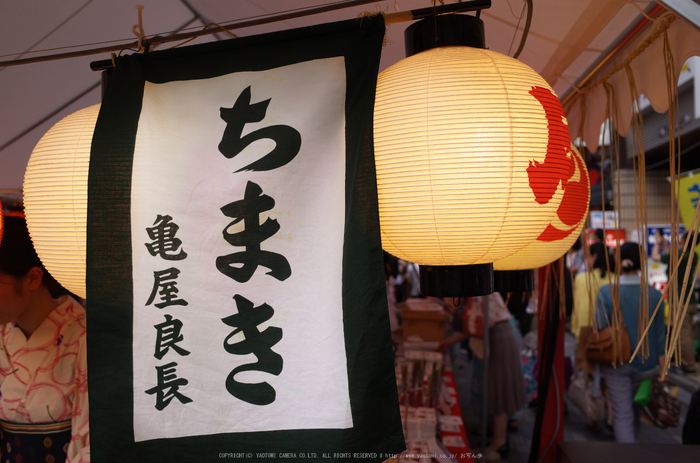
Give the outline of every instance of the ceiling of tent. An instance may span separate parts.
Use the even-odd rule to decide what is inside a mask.
[[[100,101],[100,74],[90,69],[90,62],[109,59],[109,52],[95,55],[12,66],[0,66],[0,191],[21,189],[25,168],[32,150],[43,134],[60,119],[77,110]],[[567,95],[575,84],[624,35],[643,18],[642,11],[650,11],[655,2],[619,0],[534,0],[532,22],[525,46],[518,58],[544,76],[560,97]],[[126,44],[135,40],[132,30],[138,19],[136,3],[110,0],[63,0],[56,2],[41,0],[0,0],[0,62],[96,48],[107,45]],[[270,16],[281,12],[344,2],[332,0],[135,0],[143,5],[143,26],[146,36],[165,35],[170,32],[201,30],[206,23],[230,24],[249,18]],[[492,8],[482,11],[488,48],[512,56],[518,47],[525,24],[524,0],[492,0]],[[433,0],[383,0],[324,13],[232,31],[237,35],[244,36],[352,18],[366,12],[392,13],[433,6]],[[387,32],[389,41],[383,50],[381,70],[404,58],[403,32],[410,22],[391,24]],[[231,38],[226,32],[197,38],[193,43]],[[159,49],[172,47],[176,43],[165,43]],[[457,0],[438,1],[456,4]]]

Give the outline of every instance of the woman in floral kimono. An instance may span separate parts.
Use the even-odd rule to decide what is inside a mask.
[[[85,332],[85,309],[69,295],[55,297],[61,288],[45,269],[34,251],[24,219],[13,217],[5,217],[0,244],[0,448],[2,461],[41,462],[89,462],[89,429]]]

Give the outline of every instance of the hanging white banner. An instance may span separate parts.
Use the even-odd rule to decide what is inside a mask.
[[[231,432],[297,429],[352,428],[342,307],[342,265],[345,209],[345,64],[342,56],[299,63],[265,71],[235,73],[209,79],[146,84],[134,151],[131,212],[133,251],[133,364],[134,436],[136,441]],[[240,328],[254,311],[252,325]],[[295,131],[301,140],[295,149]]]

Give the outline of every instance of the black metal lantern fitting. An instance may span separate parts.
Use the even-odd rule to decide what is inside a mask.
[[[494,271],[494,290],[503,293],[529,292],[534,290],[534,272],[533,268],[528,270],[516,270]]]
[[[457,266],[419,266],[421,291],[425,296],[444,297],[465,297],[487,295],[493,293],[494,289],[493,270],[493,264],[484,264]]]

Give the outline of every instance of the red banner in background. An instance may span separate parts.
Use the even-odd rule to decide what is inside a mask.
[[[608,229],[604,231],[605,239],[605,243],[607,247],[612,248],[617,248],[617,240],[618,234],[620,239],[620,244],[624,244],[626,241],[626,231],[623,229]],[[595,242],[595,229],[586,229],[586,234],[588,246]]]

